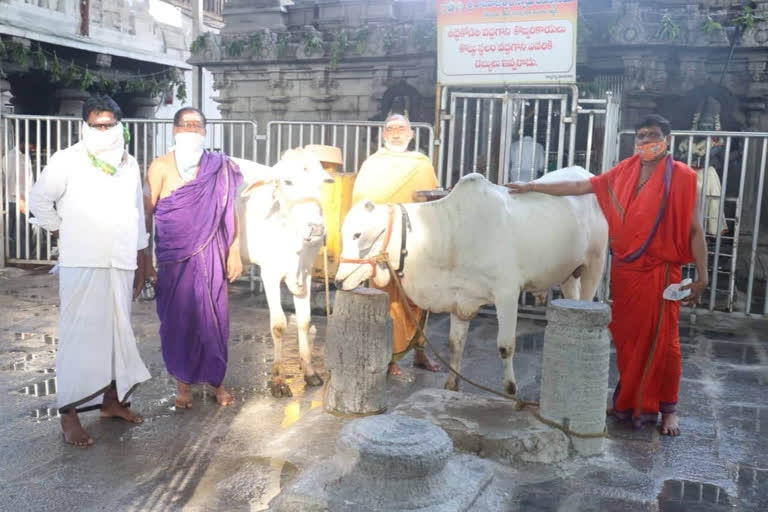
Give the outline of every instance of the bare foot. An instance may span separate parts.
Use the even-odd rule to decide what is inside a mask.
[[[389,375],[397,376],[402,375],[402,371],[400,367],[396,362],[393,361],[389,363],[389,369],[388,371]]]
[[[119,401],[114,383],[105,392],[103,401],[100,412],[100,416],[106,418],[118,418],[134,424],[140,424],[144,422],[144,419],[139,415],[128,408],[123,406]]]
[[[61,425],[65,442],[80,447],[88,447],[93,445],[94,441],[82,427],[75,409],[70,409],[65,413],[61,413]]]
[[[106,418],[115,418],[122,419],[128,422],[136,424],[140,424],[144,422],[143,417],[133,411],[129,408],[123,406],[119,402],[115,401],[116,402],[111,402],[107,405],[102,405],[100,416]]]
[[[175,400],[175,406],[179,409],[188,409],[192,407],[192,397],[191,386],[183,382],[177,380],[177,394]]]
[[[222,386],[218,387],[220,388],[215,388],[216,398],[217,402],[222,406],[227,406],[231,404],[235,401],[233,396]]]
[[[441,367],[437,364],[431,361],[423,350],[416,350],[414,356],[413,367],[424,369],[432,372],[436,372],[440,371]]]
[[[662,435],[676,436],[680,435],[679,418],[676,413],[671,413],[669,414],[662,414],[662,418],[661,431]]]

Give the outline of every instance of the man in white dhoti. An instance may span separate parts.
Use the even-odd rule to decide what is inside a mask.
[[[29,202],[30,209],[42,227],[59,236],[60,298],[61,305],[59,343],[56,360],[57,398],[65,441],[78,446],[89,446],[94,442],[80,424],[78,412],[100,408],[102,417],[116,417],[136,424],[144,420],[126,406],[126,400],[138,384],[149,379],[150,375],[140,357],[130,322],[131,302],[143,283],[143,249],[149,244],[145,225],[140,171],[135,159],[127,153],[119,105],[106,95],[88,99],[83,108],[83,141],[54,154],[31,191]]]

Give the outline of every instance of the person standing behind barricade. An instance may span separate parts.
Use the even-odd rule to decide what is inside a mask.
[[[140,171],[136,160],[128,154],[119,106],[108,95],[88,98],[83,107],[82,141],[54,154],[31,191],[29,205],[40,226],[59,238],[59,272],[60,318],[59,341],[56,359],[57,399],[65,441],[78,446],[89,446],[94,442],[82,426],[76,413],[100,407],[102,417],[117,417],[132,423],[140,423],[144,420],[126,406],[126,401],[138,384],[149,379],[150,375],[139,354],[130,322],[132,298],[137,296],[143,281],[143,251],[148,242],[144,219]]]
[[[383,134],[384,146],[365,160],[360,169],[353,188],[352,205],[364,199],[368,199],[378,204],[395,203],[409,203],[414,201],[414,192],[421,190],[428,190],[438,188],[439,184],[429,158],[419,152],[406,150],[414,135],[407,117],[395,114],[386,119]],[[405,308],[410,307],[415,318],[420,318],[420,327],[425,328],[427,312],[421,310],[399,293],[395,283],[391,281],[385,289],[390,298],[390,314],[393,320],[393,358],[389,367],[390,374],[399,375],[403,373],[397,363],[412,348],[416,349],[413,366],[432,371],[439,371],[440,367],[429,359],[424,351],[424,340],[418,335],[417,328],[410,320]]]
[[[586,181],[507,184],[512,193],[538,192],[553,195],[578,195],[594,193],[609,225],[609,237],[613,260],[611,272],[613,318],[610,328],[617,353],[619,380],[613,398],[615,416],[632,421],[636,428],[647,422],[655,424],[661,411],[661,432],[665,435],[680,435],[679,420],[676,411],[682,368],[679,334],[680,302],[666,299],[665,290],[672,284],[681,283],[682,265],[695,260],[698,280],[681,288],[691,291],[684,304],[695,305],[708,283],[707,250],[697,199],[697,181],[695,171],[681,162],[674,161],[667,151],[670,141],[670,123],[660,115],[650,115],[635,127],[636,154],[605,173]]]
[[[9,242],[9,258],[19,257],[23,259],[30,257],[34,250],[34,246],[30,244],[30,254],[26,254],[27,224],[26,220],[29,213],[27,202],[27,186],[32,186],[33,182],[32,165],[29,153],[30,146],[22,139],[19,146],[9,149],[3,157],[2,162],[2,180],[0,186],[7,183],[6,193],[8,200],[8,230],[7,235]],[[30,238],[31,244],[34,239]]]
[[[544,147],[530,136],[527,135],[511,143],[509,151],[509,166],[506,176],[506,181],[509,182],[515,181],[526,182],[533,180],[543,175],[546,166],[547,160]]]
[[[235,208],[236,192],[243,179],[237,165],[226,154],[204,150],[206,119],[198,109],[184,107],[174,115],[174,150],[153,161],[148,172],[150,199],[148,216],[154,215],[156,230],[155,247],[158,267],[157,272],[156,298],[163,357],[168,371],[178,382],[175,403],[178,408],[190,408],[192,404],[191,384],[201,383],[213,386],[217,402],[224,407],[235,400],[222,384],[227,369],[229,326],[228,293],[227,280],[234,281],[242,272],[239,243],[238,219]],[[151,266],[152,254],[147,253],[147,265]]]

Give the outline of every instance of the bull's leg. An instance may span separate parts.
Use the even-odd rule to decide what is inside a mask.
[[[309,386],[319,386],[323,384],[322,378],[316,373],[311,364],[312,350],[312,341],[309,334],[311,323],[311,305],[310,296],[311,278],[308,274],[305,280],[304,287],[306,291],[303,297],[294,296],[294,301],[298,331],[298,337],[300,357],[305,381]]]
[[[596,294],[598,288],[603,277],[606,257],[606,250],[598,250],[588,256],[588,260],[581,278],[581,300],[592,301]]]
[[[519,295],[519,288],[513,288],[517,293],[510,294],[497,299],[496,305],[499,327],[497,341],[497,346],[504,365],[504,388],[507,393],[515,395],[517,391],[517,386],[513,364],[513,358],[515,350],[516,340],[516,334],[517,314]]]
[[[278,398],[292,396],[292,392],[284,380],[280,373],[280,367],[282,356],[282,345],[284,333],[287,325],[287,321],[281,305],[280,296],[280,279],[272,276],[262,268],[262,281],[265,289],[270,315],[270,327],[274,348],[274,354],[272,368],[272,378],[270,383],[270,387],[272,395]]]
[[[451,367],[457,371],[461,371],[461,364],[469,327],[470,323],[468,320],[462,320],[452,313],[450,321],[449,343],[450,345],[450,359]],[[449,376],[443,388],[458,392],[458,380],[455,374],[449,370]]]
[[[563,294],[564,298],[568,299],[579,300],[581,296],[581,279],[573,276],[569,276],[567,280],[561,284],[561,290]]]

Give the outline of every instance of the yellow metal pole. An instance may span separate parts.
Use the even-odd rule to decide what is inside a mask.
[[[326,303],[326,309],[327,317],[329,317],[331,313],[330,310],[330,302],[329,283],[328,264],[328,260],[327,245],[324,244],[323,249],[324,256],[323,260],[324,268],[325,293]]]
[[[434,140],[440,140],[441,125],[440,120],[441,97],[442,87],[439,83],[436,86],[435,111],[435,120],[433,128],[434,136]],[[438,171],[437,169],[439,154],[438,148],[433,146],[432,150],[433,154],[432,163],[436,171]],[[440,141],[441,145],[442,141]]]

